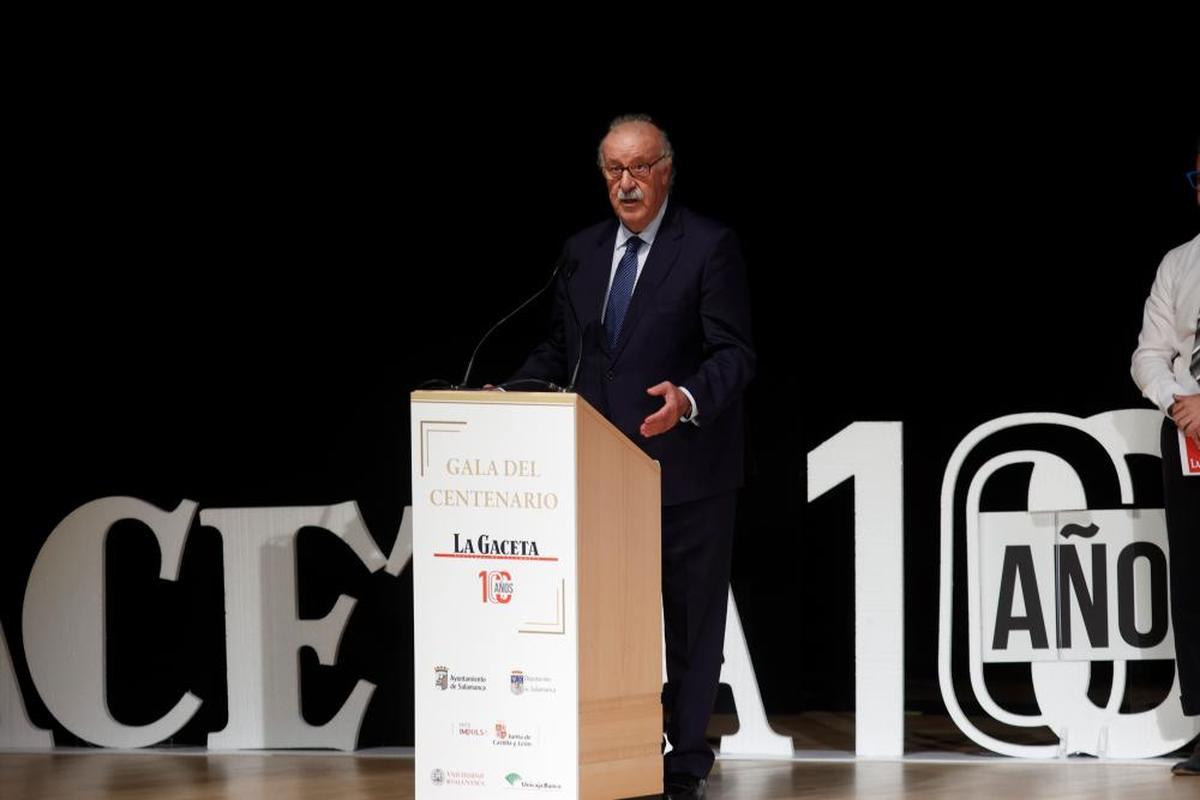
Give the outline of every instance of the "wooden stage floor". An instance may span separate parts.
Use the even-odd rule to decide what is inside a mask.
[[[1030,762],[985,755],[944,730],[944,721],[910,722],[906,739],[910,753],[900,760],[855,760],[849,753],[853,722],[844,715],[813,713],[771,720],[777,731],[791,733],[799,752],[794,760],[719,759],[712,775],[708,795],[713,800],[797,800],[801,798],[901,798],[989,800],[1000,798],[1071,800],[1089,798],[1142,798],[1192,800],[1200,799],[1200,777],[1184,778],[1170,776],[1170,759],[1130,762],[1072,759],[1061,762]],[[284,752],[213,753],[163,749],[127,752],[64,749],[51,752],[0,752],[0,798],[18,800],[105,798],[124,800],[216,800],[254,798],[265,800],[408,800],[413,797],[416,777],[410,750],[366,750],[355,754]],[[935,750],[919,746],[957,744]]]

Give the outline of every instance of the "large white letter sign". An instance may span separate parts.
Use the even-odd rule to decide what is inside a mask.
[[[808,454],[808,498],[810,502],[847,479],[854,478],[855,606],[855,684],[856,754],[862,756],[897,756],[903,754],[904,645],[903,592],[903,505],[902,424],[897,422],[854,422]]]
[[[47,708],[63,726],[82,739],[104,747],[135,748],[151,745],[175,735],[197,711],[202,702],[188,691],[163,718],[144,726],[124,725],[113,718],[107,705],[105,659],[105,626],[104,543],[110,527],[127,518],[144,522],[155,535],[162,552],[160,578],[175,581],[196,502],[185,500],[171,513],[132,497],[108,497],[89,502],[72,512],[52,531],[38,555],[31,572],[24,600],[22,629],[27,662],[33,682]]]
[[[2,624],[0,627],[0,747],[50,748],[53,744],[49,732],[36,728],[29,719],[20,691]]]
[[[1159,412],[1148,409],[1127,409],[1081,418],[1055,413],[1029,413],[1001,417],[975,428],[956,448],[948,464],[942,487],[939,680],[947,710],[963,732],[975,742],[996,752],[1019,757],[1050,758],[1082,753],[1114,759],[1161,756],[1185,744],[1200,731],[1200,721],[1183,716],[1178,701],[1180,690],[1178,674],[1169,693],[1156,707],[1125,714],[1122,708],[1128,688],[1128,660],[1167,660],[1174,656],[1169,614],[1167,542],[1162,509],[1137,508],[1129,455],[1158,456]],[[1037,713],[1019,713],[1001,706],[991,695],[984,666],[989,663],[1028,663]],[[1094,459],[1088,466],[1112,474],[1122,508],[1091,508],[1080,466],[1055,450],[1050,433],[1100,445],[1070,457]],[[986,484],[997,472],[1016,465],[1029,470],[1024,510],[990,510],[980,506]],[[955,547],[965,550],[965,567],[958,579],[966,583],[968,675],[954,673]],[[1093,661],[1112,664],[1107,698],[1098,703],[1089,696]],[[959,694],[968,687],[981,709],[998,723],[985,733],[966,713]],[[1015,729],[1048,726],[1059,738],[1058,744],[1028,745]],[[1014,433],[1027,445],[1011,450]]]
[[[300,528],[316,527],[328,530],[346,542],[372,573],[388,563],[367,531],[354,501],[331,506],[275,508],[207,509],[201,512],[201,523],[219,529],[224,543],[224,559],[229,720],[224,730],[210,735],[207,742],[210,749],[328,747],[351,751],[375,685],[360,679],[345,704],[330,722],[317,727],[304,722],[300,709],[299,648],[313,646],[322,665],[334,665],[343,630],[356,601],[342,594],[326,617],[315,620],[298,619],[295,540]]]

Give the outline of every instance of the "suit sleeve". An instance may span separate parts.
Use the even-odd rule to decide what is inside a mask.
[[[681,382],[693,396],[698,414],[696,423],[702,427],[710,423],[738,398],[754,374],[756,358],[752,343],[750,319],[750,304],[744,260],[736,237],[731,230],[724,230],[703,267],[700,295],[700,313],[703,335],[704,357],[696,372]]]

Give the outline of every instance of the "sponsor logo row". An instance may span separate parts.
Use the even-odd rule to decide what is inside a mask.
[[[461,673],[442,665],[434,666],[434,684],[437,689],[444,692],[487,692],[493,689],[493,684],[486,675]],[[557,693],[557,682],[550,676],[528,674],[522,670],[511,670],[508,676],[508,684],[510,693],[518,696],[528,694],[541,694],[552,695]]]
[[[486,773],[476,771],[451,770],[436,768],[431,771],[430,779],[433,786],[485,788],[488,784]],[[501,785],[523,790],[542,790],[560,792],[563,788],[562,783],[524,775],[516,772],[508,772],[500,778]]]

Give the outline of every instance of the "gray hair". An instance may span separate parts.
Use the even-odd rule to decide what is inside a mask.
[[[613,119],[609,124],[607,133],[602,139],[597,149],[597,165],[602,169],[604,168],[603,147],[604,138],[620,127],[632,123],[641,123],[649,125],[655,128],[659,135],[662,143],[662,156],[671,161],[671,172],[668,189],[673,188],[676,173],[674,163],[674,151],[666,131],[660,126],[648,114],[623,114]]]

